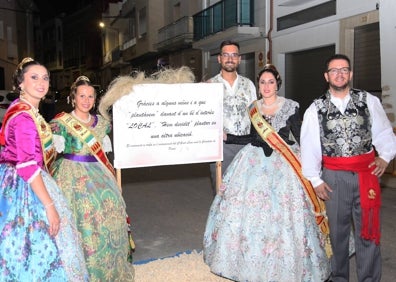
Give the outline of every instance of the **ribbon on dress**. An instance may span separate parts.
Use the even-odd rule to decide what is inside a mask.
[[[115,176],[115,171],[113,167],[102,148],[101,144],[87,127],[83,125],[76,119],[71,115],[67,113],[62,112],[55,117],[60,121],[75,134],[76,138],[77,137],[84,143],[88,146],[92,155],[110,171],[113,176]]]
[[[329,238],[329,228],[325,205],[323,201],[319,198],[318,198],[310,181],[305,178],[302,173],[301,163],[289,146],[278,134],[274,128],[262,117],[257,106],[257,101],[254,101],[248,108],[249,117],[254,127],[260,136],[272,149],[277,151],[286,161],[294,171],[302,186],[304,191],[311,203],[317,224],[320,230],[326,237],[326,252],[329,258],[332,253]]]

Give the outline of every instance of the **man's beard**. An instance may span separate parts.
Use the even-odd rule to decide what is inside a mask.
[[[349,81],[344,84],[345,85],[339,86],[335,85],[331,83],[329,83],[330,88],[331,88],[338,92],[341,91],[346,90],[349,86]]]
[[[235,72],[237,67],[236,68],[236,64],[224,64],[222,67],[222,69],[226,71],[227,72]]]

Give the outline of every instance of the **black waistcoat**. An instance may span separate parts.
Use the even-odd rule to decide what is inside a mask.
[[[334,104],[330,100],[330,93],[328,92],[318,99],[314,101],[318,114],[320,129],[320,133],[322,152],[323,156],[338,157],[346,157],[359,155],[369,152],[372,148],[371,123],[370,114],[367,105],[367,92],[356,89],[351,89],[350,94],[351,98],[343,115]]]

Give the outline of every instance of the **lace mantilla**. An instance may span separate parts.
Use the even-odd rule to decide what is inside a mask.
[[[284,102],[284,105],[280,107],[279,111],[274,115],[271,121],[271,125],[277,132],[282,128],[286,126],[286,122],[290,116],[291,116],[296,113],[296,108],[299,108],[299,104],[295,101],[282,97],[277,98],[280,99],[284,99],[283,104]]]

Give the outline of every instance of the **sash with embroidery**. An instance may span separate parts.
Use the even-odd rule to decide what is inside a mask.
[[[96,157],[97,160],[101,163],[115,176],[115,171],[113,167],[102,148],[101,144],[95,137],[89,129],[83,125],[76,119],[69,114],[64,112],[62,112],[56,116],[56,119],[60,121],[65,125],[84,143],[88,146],[92,155]]]
[[[316,194],[312,185],[302,174],[301,164],[297,157],[287,144],[261,115],[257,107],[257,100],[249,106],[249,116],[254,127],[262,138],[270,147],[278,152],[284,158],[294,171],[300,182],[314,209],[313,211],[315,215],[316,222],[323,234],[328,235],[329,233],[329,229],[324,202],[316,196]]]
[[[4,146],[6,142],[5,137],[5,130],[7,122],[15,116],[20,113],[24,112],[30,115],[35,123],[38,134],[39,134],[43,157],[44,166],[47,172],[48,171],[55,158],[55,149],[53,145],[52,138],[52,134],[51,130],[49,126],[45,121],[43,117],[39,114],[34,113],[32,107],[28,104],[20,100],[11,106],[7,111],[5,115],[3,120],[3,124],[0,133],[0,145]]]

